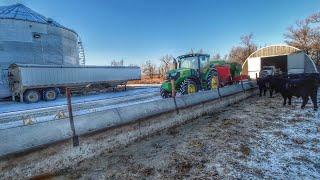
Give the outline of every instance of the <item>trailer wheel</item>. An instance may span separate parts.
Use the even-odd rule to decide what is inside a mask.
[[[171,93],[168,92],[161,87],[160,89],[160,93],[163,99],[164,98],[168,98],[172,96]]]
[[[195,93],[199,91],[199,86],[194,80],[190,79],[187,79],[183,81],[180,87],[180,92],[182,95]]]
[[[27,90],[24,94],[23,96],[24,102],[29,103],[35,103],[39,101],[40,99],[40,95],[39,91],[35,90]]]
[[[43,92],[43,100],[48,101],[53,101],[57,99],[58,94],[58,90],[54,88],[48,88],[50,89],[45,89]]]
[[[208,74],[207,81],[207,86],[209,90],[217,89],[219,85],[219,81],[218,83],[219,79],[218,74],[216,71],[212,71]]]

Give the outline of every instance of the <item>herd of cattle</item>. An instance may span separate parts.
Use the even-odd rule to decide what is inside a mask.
[[[292,97],[296,97],[300,98],[301,97],[303,101],[301,106],[302,110],[307,104],[310,97],[314,106],[314,110],[318,110],[317,99],[317,93],[318,87],[320,80],[320,75],[317,73],[306,73],[304,74],[281,75],[268,76],[263,78],[257,78],[257,84],[259,88],[260,92],[260,96],[262,96],[262,92],[265,96],[268,89],[270,93],[270,97],[272,98],[273,92],[282,94],[283,100],[283,106],[287,105],[287,99],[290,106]]]

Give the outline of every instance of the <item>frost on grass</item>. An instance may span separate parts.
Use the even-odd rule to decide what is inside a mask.
[[[262,98],[254,97],[231,106],[216,113],[196,119],[182,126],[171,128],[161,133],[132,144],[124,148],[106,152],[94,158],[82,162],[69,169],[57,174],[57,178],[93,178],[99,179],[103,178],[120,179],[179,179],[192,178],[207,179],[236,178],[251,179],[266,178],[289,179],[319,179],[320,175],[320,113],[312,111],[312,105],[308,104],[305,110],[301,110],[299,101],[295,100],[292,106],[282,107],[282,101],[281,97],[271,98]]]

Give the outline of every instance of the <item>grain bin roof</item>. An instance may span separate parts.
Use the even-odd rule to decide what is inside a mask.
[[[40,14],[23,5],[24,4],[13,4],[15,5],[5,6],[0,6],[0,19],[10,19],[21,20],[26,21],[33,22],[50,25],[62,28],[69,30],[71,30],[61,25],[55,21]]]

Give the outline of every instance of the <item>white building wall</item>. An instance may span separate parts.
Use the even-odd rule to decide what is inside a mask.
[[[248,61],[248,75],[251,76],[249,77],[254,79],[256,78],[256,74],[259,78],[259,73],[261,69],[261,58],[259,57],[255,57],[253,58],[249,58]]]

